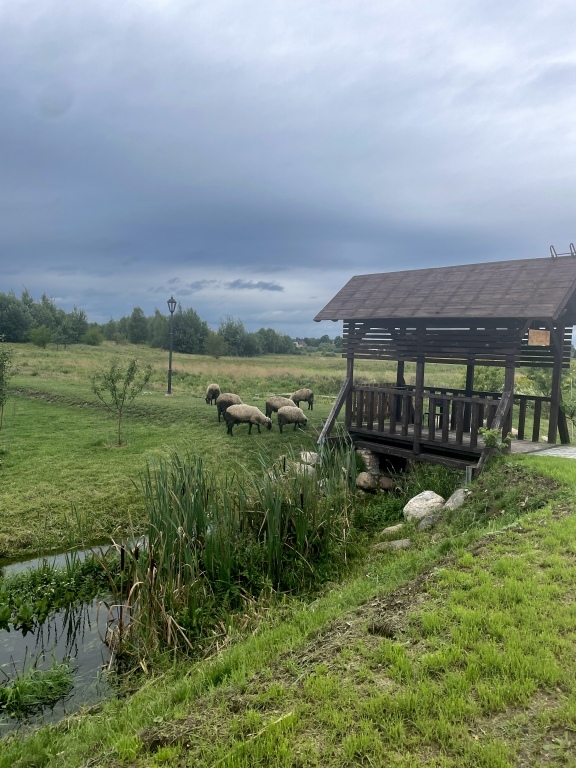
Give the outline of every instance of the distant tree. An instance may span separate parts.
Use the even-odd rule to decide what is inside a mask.
[[[89,326],[86,313],[84,310],[74,306],[73,311],[67,314],[63,329],[66,334],[68,339],[68,343],[76,344],[80,342],[83,335],[87,331]]]
[[[205,343],[210,330],[207,323],[201,320],[196,311],[191,307],[185,310],[179,305],[173,317],[174,329],[173,347],[176,352],[191,354],[203,354],[205,347]]]
[[[156,348],[167,349],[169,345],[169,319],[157,309],[155,310],[154,316],[149,319],[149,337],[151,347]]]
[[[504,369],[497,366],[476,366],[474,374],[474,390],[493,392],[502,392],[504,385]],[[460,383],[463,388],[465,385],[465,375]]]
[[[16,297],[13,292],[6,294],[0,292],[0,329],[4,337],[6,342],[17,343],[21,343],[26,341],[28,336],[29,330],[32,324],[32,317],[30,311],[25,304]]]
[[[117,360],[112,361],[108,369],[97,372],[91,376],[92,390],[108,411],[117,418],[118,436],[118,446],[122,445],[121,436],[121,420],[125,411],[148,383],[152,374],[152,370],[150,366],[140,369],[137,359],[132,359],[124,369]]]
[[[91,346],[99,346],[104,340],[103,336],[97,327],[91,327],[82,335],[81,340],[82,343]]]
[[[148,320],[140,307],[135,307],[133,310],[128,323],[128,340],[134,344],[143,344],[148,342]]]
[[[101,326],[101,332],[104,338],[109,341],[112,341],[117,331],[117,323],[111,317],[108,322]]]
[[[0,431],[2,428],[4,407],[9,395],[9,382],[12,375],[17,371],[13,361],[13,350],[5,344],[4,335],[0,335]]]
[[[209,355],[217,359],[228,354],[228,345],[224,338],[218,333],[210,330],[205,343],[205,354]]]
[[[38,327],[32,328],[29,333],[29,338],[32,343],[37,346],[41,348],[45,348],[51,342],[52,338],[52,332],[49,328],[44,325]]]

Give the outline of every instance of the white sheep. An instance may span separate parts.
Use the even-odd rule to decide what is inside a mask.
[[[271,419],[264,414],[256,407],[243,404],[230,405],[223,415],[227,425],[227,433],[231,435],[233,434],[232,430],[234,425],[242,423],[249,423],[248,434],[251,434],[252,425],[256,425],[260,434],[260,426],[266,426],[267,429],[271,429],[272,424]]]
[[[217,397],[216,401],[218,420],[219,423],[221,415],[225,413],[226,409],[230,406],[236,404],[242,404],[242,401],[239,396],[233,393],[222,393]]]
[[[269,417],[281,407],[286,406],[294,406],[294,401],[288,398],[280,396],[273,395],[268,398],[266,402],[265,409],[266,416]]]
[[[277,416],[280,433],[282,433],[284,424],[294,424],[294,430],[296,430],[297,425],[300,424],[305,427],[307,423],[307,418],[302,409],[294,405],[290,406],[282,406],[277,412]]]
[[[208,385],[205,398],[206,403],[211,405],[216,402],[217,399],[221,393],[219,385],[214,383]]]
[[[312,390],[308,388],[301,388],[292,394],[290,399],[298,406],[299,406],[300,401],[304,401],[308,403],[308,410],[312,410],[314,401],[314,394]]]

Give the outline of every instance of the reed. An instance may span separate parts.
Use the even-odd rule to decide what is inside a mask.
[[[146,548],[127,549],[124,567],[123,616],[130,615],[130,637],[139,655],[169,648],[193,652],[200,641],[218,626],[229,621],[231,614],[271,591],[301,592],[321,580],[327,568],[334,574],[334,563],[344,560],[331,557],[337,550],[345,553],[347,534],[354,504],[355,460],[350,446],[338,448],[324,447],[315,466],[305,470],[292,453],[268,467],[264,453],[259,457],[260,469],[221,473],[205,466],[200,456],[173,449],[167,457],[149,462],[141,480],[149,518]]]

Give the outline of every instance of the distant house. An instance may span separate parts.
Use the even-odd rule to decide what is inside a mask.
[[[307,346],[306,342],[302,339],[297,338],[294,343],[295,343],[295,346],[299,348],[303,348],[307,347]]]

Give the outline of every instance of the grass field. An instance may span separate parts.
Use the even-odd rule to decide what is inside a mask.
[[[576,766],[576,547],[576,461],[524,456],[492,468],[476,483],[467,506],[429,534],[407,528],[413,547],[400,553],[372,553],[352,564],[343,583],[328,585],[312,599],[284,598],[238,617],[230,627],[225,647],[203,662],[175,664],[150,678],[133,696],[101,705],[96,711],[75,716],[57,726],[7,738],[0,748],[0,768],[99,766],[278,766],[366,766],[370,765],[505,768],[516,766]],[[310,447],[340,385],[344,361],[332,358],[281,358],[235,361],[177,357],[173,398],[164,397],[165,361],[159,352],[129,348],[77,348],[64,353],[16,347],[20,367],[0,438],[2,453],[0,511],[2,552],[33,551],[38,547],[66,545],[77,517],[90,538],[122,533],[141,520],[142,504],[137,484],[148,457],[163,455],[176,445],[201,452],[213,466],[256,466],[263,449],[270,461],[290,448]],[[306,432],[248,434],[241,427],[231,439],[203,398],[205,385],[213,380],[261,407],[267,395],[310,385],[319,395]],[[127,360],[135,352],[156,370],[150,387],[126,419],[123,448],[114,447],[115,425],[96,403],[89,386],[89,374],[113,354]],[[389,373],[366,368],[366,380],[385,381]]]
[[[85,539],[93,541],[111,535],[122,536],[141,522],[143,503],[137,484],[149,458],[167,454],[175,446],[202,454],[207,464],[221,468],[256,465],[260,451],[273,459],[291,448],[313,448],[322,422],[334,401],[329,392],[340,387],[341,376],[333,358],[310,364],[311,358],[270,358],[263,361],[197,358],[174,355],[173,397],[166,397],[166,355],[152,349],[131,347],[75,347],[68,350],[41,350],[30,345],[14,346],[19,373],[11,380],[15,391],[5,407],[4,428],[0,433],[0,557],[11,557],[44,549],[66,546],[79,519]],[[245,402],[264,408],[265,398],[273,392],[290,393],[300,386],[313,384],[317,395],[314,411],[307,412],[309,422],[306,431],[288,429],[281,436],[277,429],[248,435],[246,426],[237,427],[233,437],[228,437],[224,423],[218,424],[215,408],[204,403],[205,386],[216,379],[226,391],[238,392]],[[115,446],[115,422],[97,401],[90,387],[90,375],[115,357],[127,362],[133,356],[154,369],[152,381],[124,418],[122,434],[125,446]]]
[[[574,766],[576,741],[576,612],[575,517],[576,461],[533,457],[501,465],[475,487],[469,507],[430,535],[409,531],[415,546],[406,552],[369,555],[341,584],[331,585],[311,603],[292,600],[259,619],[258,626],[203,663],[177,665],[145,685],[129,699],[108,702],[96,712],[74,717],[59,726],[7,739],[0,750],[0,768],[97,766],[246,767],[362,766],[511,768],[515,766]],[[551,502],[532,512],[522,513],[540,490]],[[547,476],[570,484],[559,494]],[[540,474],[525,474],[523,466]]]

